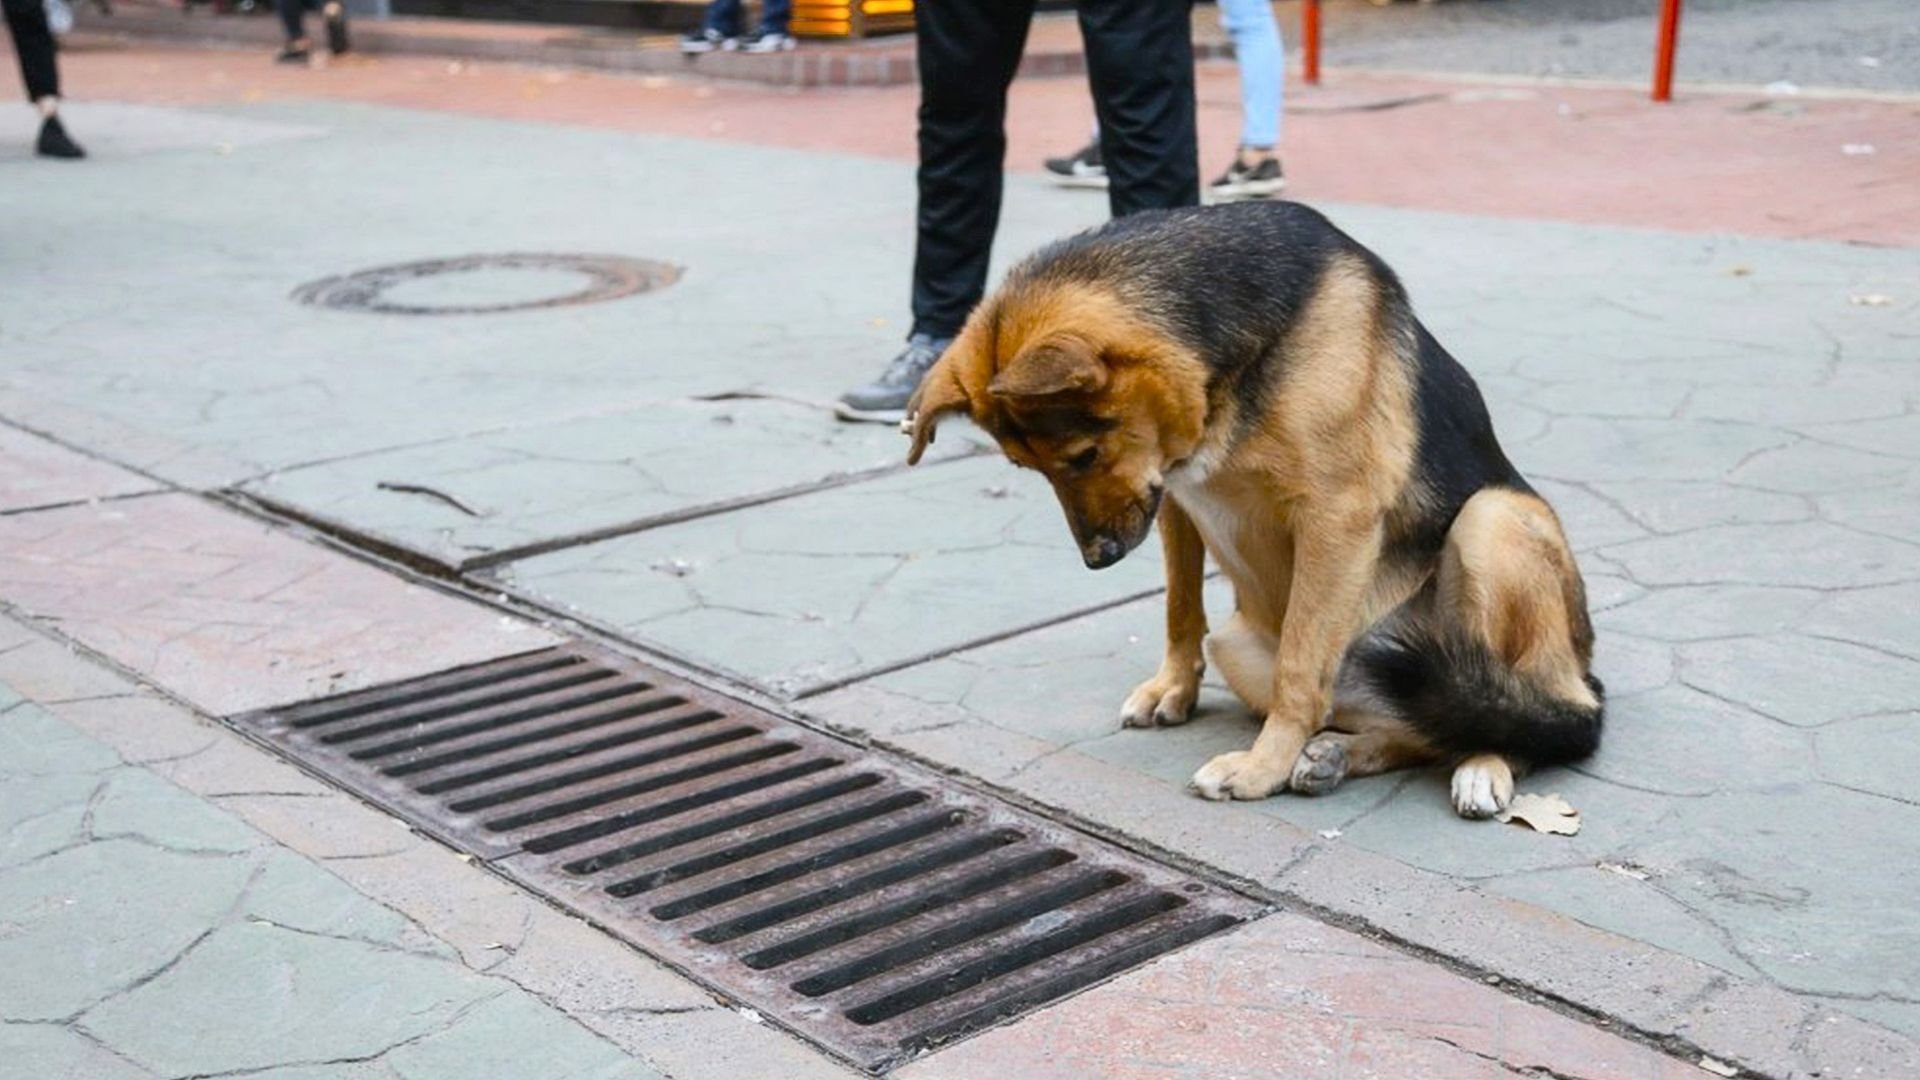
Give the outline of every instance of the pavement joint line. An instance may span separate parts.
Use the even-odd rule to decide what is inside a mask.
[[[790,697],[797,702],[910,667],[926,663],[1103,612],[1161,594],[1165,587],[1141,590],[1112,599],[970,640],[817,683],[804,685]]]
[[[775,504],[806,495],[834,490],[903,473],[911,467],[903,462],[854,471],[667,513],[501,549],[462,560],[455,568],[462,572],[477,571],[540,555],[737,511]],[[922,464],[935,467],[964,462],[991,455],[994,451],[983,445],[964,452]]]
[[[179,493],[171,490],[153,490],[64,500],[55,502],[0,510],[0,519],[38,513],[137,500]]]
[[[155,484],[169,492],[189,490],[146,469],[107,456],[92,448],[75,443],[52,432],[23,423],[10,416],[0,415],[0,425],[42,440],[86,459],[130,473]],[[25,508],[22,512],[52,509],[99,500],[80,499],[54,506]],[[142,492],[110,498],[124,498],[155,494],[160,492]]]

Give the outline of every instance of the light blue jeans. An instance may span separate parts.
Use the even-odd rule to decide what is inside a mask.
[[[1220,23],[1232,40],[1239,72],[1243,120],[1241,146],[1257,149],[1272,149],[1278,145],[1281,127],[1284,61],[1282,42],[1269,0],[1218,0]]]

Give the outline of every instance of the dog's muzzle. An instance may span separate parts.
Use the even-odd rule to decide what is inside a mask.
[[[1120,561],[1146,538],[1156,517],[1163,492],[1162,486],[1155,485],[1142,503],[1136,505],[1129,515],[1125,535],[1104,531],[1089,536],[1080,544],[1083,561],[1089,569],[1099,570],[1114,565]]]

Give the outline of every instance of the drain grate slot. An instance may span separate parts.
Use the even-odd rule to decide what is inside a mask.
[[[1161,893],[1142,897],[1113,907],[1018,948],[983,957],[954,970],[942,972],[909,987],[847,1010],[847,1017],[865,1026],[886,1020],[969,989],[989,979],[1023,968],[1105,935],[1136,925],[1185,904],[1178,896]]]
[[[581,656],[544,650],[516,664],[487,669],[471,675],[454,675],[425,680],[403,692],[388,693],[381,689],[358,692],[331,699],[325,707],[293,708],[283,713],[286,723],[305,729],[405,707],[425,701],[448,702],[470,691],[488,688],[507,682],[585,663]]]
[[[800,916],[951,865],[973,859],[1018,840],[1020,836],[1009,829],[956,841],[893,863],[885,867],[705,928],[693,936],[708,943],[726,942],[759,930],[782,924]]]
[[[510,701],[520,707],[470,723],[439,728],[398,740],[352,750],[350,754],[357,760],[367,761],[437,745],[478,734],[493,732],[535,720],[645,692],[647,687],[625,687],[617,683],[584,692],[555,697],[549,696],[569,688],[544,688],[539,695],[517,695]],[[348,743],[412,728],[417,731],[425,722],[443,718],[439,716],[405,716],[355,729],[323,736],[321,741],[329,743]]]
[[[704,711],[535,754],[423,784],[419,789],[423,794],[437,794],[571,760],[724,719],[722,713]],[[430,758],[417,759],[381,769],[386,776],[405,776],[476,759],[538,743],[550,743],[568,736],[596,730],[685,703],[677,698],[654,701],[504,739],[496,740]]]
[[[697,825],[687,827],[646,840],[624,845],[565,865],[566,871],[573,874],[589,874],[644,858],[650,855],[682,847],[721,833],[749,826],[855,792],[870,788],[880,783],[882,778],[871,774],[861,774],[842,779]]]
[[[490,808],[573,786],[591,780],[620,774],[630,770],[670,760],[759,735],[758,728],[736,727],[651,750],[628,755],[606,762],[455,803],[450,807],[459,814]],[[749,755],[737,755],[728,762],[737,762],[742,758],[760,760]],[[659,783],[680,782],[671,775],[660,779]],[[723,762],[714,765],[734,766]]]
[[[955,922],[923,935],[869,954],[847,964],[795,982],[793,989],[812,998],[854,985],[880,974],[895,970],[945,950],[1016,925],[1125,883],[1128,878],[1116,871],[1086,873],[1045,891]]]
[[[957,881],[936,886],[906,898],[802,934],[745,956],[742,961],[756,970],[775,968],[922,914],[941,909],[1072,861],[1074,857],[1069,851],[1049,850],[1028,854],[1007,864]],[[817,976],[794,984],[796,991],[815,997],[858,980],[850,979],[833,985]],[[1093,875],[1095,879],[1120,884],[1126,877],[1115,870]],[[1034,901],[1043,905],[1057,902],[1047,897]]]
[[[772,772],[723,785],[668,802],[590,822],[551,834],[530,838],[523,844],[527,851],[543,854],[681,815],[832,768],[841,763],[835,759],[814,759]],[[491,831],[506,831],[518,826],[510,820],[487,823]],[[783,755],[797,748],[788,744],[765,748]]]
[[[602,649],[566,645],[388,686],[235,718],[233,723],[640,946],[701,974],[726,993],[874,1070],[1046,1003],[1258,914],[1252,902],[909,766],[867,753]]]
[[[899,792],[882,799],[697,858],[684,861],[640,877],[626,879],[606,886],[608,894],[619,897],[634,896],[679,881],[707,873],[746,859],[834,833],[925,802],[928,796],[918,792]],[[833,864],[817,860],[812,865],[816,870]]]

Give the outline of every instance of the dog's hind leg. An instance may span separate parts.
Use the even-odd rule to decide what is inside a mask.
[[[1256,714],[1264,715],[1273,705],[1275,655],[1279,639],[1249,621],[1243,614],[1236,612],[1224,626],[1212,632],[1206,639],[1206,651],[1215,669],[1235,694]]]
[[[1505,809],[1512,799],[1514,774],[1534,759],[1565,760],[1585,755],[1598,737],[1600,699],[1587,673],[1592,641],[1582,584],[1556,515],[1538,496],[1509,490],[1487,489],[1468,500],[1450,528],[1435,583],[1434,615],[1449,631],[1477,644],[1491,661],[1508,669],[1503,682],[1513,689],[1532,687],[1533,707],[1511,718],[1496,740],[1492,729],[1498,710],[1490,699],[1478,714],[1453,717],[1449,741],[1460,751],[1473,744],[1477,722],[1485,739],[1456,766],[1451,784],[1453,805],[1464,818],[1490,817]]]
[[[1492,817],[1504,810],[1511,802],[1514,791],[1515,764],[1508,758],[1499,754],[1476,754],[1462,761],[1455,767],[1451,781],[1451,799],[1458,814],[1464,818],[1475,819]]]

